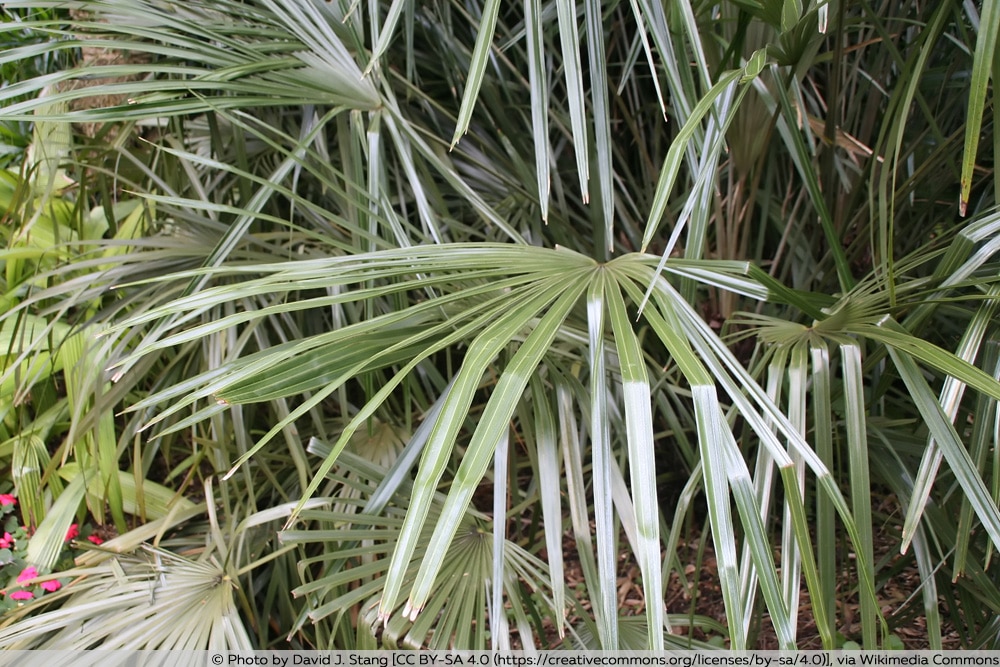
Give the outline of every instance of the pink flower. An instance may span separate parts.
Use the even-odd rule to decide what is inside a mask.
[[[98,536],[92,534],[87,537],[87,540],[91,542],[96,545],[103,544],[104,540]]]
[[[5,532],[2,538],[0,538],[0,548],[11,548],[15,541],[13,537],[9,532]]]
[[[57,580],[51,580],[40,583],[41,588],[48,592],[53,592],[59,590],[61,587],[61,583]]]
[[[22,584],[27,581],[33,579],[39,575],[36,568],[32,566],[24,569],[18,576],[16,580],[18,584]]]
[[[0,505],[16,505],[16,497],[11,494],[0,494]]]
[[[29,591],[22,590],[10,593],[10,598],[14,600],[30,600],[34,597],[33,593]]]
[[[79,534],[78,524],[74,523],[69,528],[66,534],[65,541],[71,540],[77,537]]]

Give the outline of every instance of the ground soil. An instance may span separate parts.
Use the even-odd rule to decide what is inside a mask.
[[[726,627],[725,609],[719,584],[716,560],[709,539],[703,543],[696,534],[690,540],[679,545],[678,557],[686,563],[684,580],[674,572],[667,583],[665,601],[667,614],[708,617]],[[929,648],[926,622],[919,597],[920,577],[915,565],[901,567],[891,578],[880,577],[878,594],[882,612],[894,633],[902,642],[905,648],[913,650]],[[626,616],[644,613],[646,605],[643,593],[639,566],[630,558],[624,555],[619,564],[617,585],[619,611]],[[800,649],[822,649],[822,643],[816,627],[806,587],[803,582],[798,618],[797,643]],[[857,596],[848,592],[842,596],[837,605],[837,632],[846,639],[861,641]],[[571,540],[563,546],[568,590],[581,589],[585,582]],[[762,650],[777,650],[779,646],[775,633],[765,614],[759,627],[754,630],[751,648]],[[894,536],[884,535],[881,540],[876,536],[876,558],[884,562],[883,557],[889,556],[888,564],[882,571],[893,571],[891,551],[897,548]],[[949,625],[941,628],[944,649],[956,650],[961,648],[959,636]],[[719,641],[722,637],[715,637],[699,629],[690,630],[686,627],[676,627],[674,632],[702,641]],[[561,643],[553,631],[548,647],[555,648]],[[842,577],[846,583],[854,580],[853,573],[845,572]]]

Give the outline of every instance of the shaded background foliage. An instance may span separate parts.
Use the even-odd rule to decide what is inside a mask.
[[[6,2],[2,35],[5,236],[1,456],[11,463],[4,481],[34,533],[25,554],[4,564],[64,577],[68,586],[7,613],[0,644],[11,648],[154,647],[679,647],[712,640],[732,645],[897,647],[896,627],[924,618],[927,647],[942,648],[944,623],[961,646],[994,647],[1000,590],[989,564],[1000,538],[996,450],[997,400],[995,94],[997,3],[610,2],[362,3],[269,0],[177,3],[113,0],[70,3]],[[711,542],[724,620],[662,605],[668,587],[691,585],[685,545]],[[113,538],[78,557],[73,570],[55,573],[69,524],[90,518]],[[636,614],[617,599],[621,558],[635,565],[644,606]],[[902,570],[915,571],[922,585],[903,601],[886,599],[886,584]],[[151,587],[191,603],[184,610],[149,607],[140,593]],[[800,634],[802,605],[810,607],[810,636]],[[583,583],[568,589],[569,568],[579,568]]]

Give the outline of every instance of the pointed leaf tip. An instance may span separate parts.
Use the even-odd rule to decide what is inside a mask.
[[[412,601],[408,600],[404,607],[402,612],[403,616],[411,622],[415,622],[422,608],[415,607],[412,603]]]

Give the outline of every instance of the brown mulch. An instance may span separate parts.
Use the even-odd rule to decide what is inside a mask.
[[[923,615],[919,590],[922,581],[915,565],[911,565],[883,582],[877,592],[882,611],[892,631],[903,643],[908,650],[929,649],[926,620]],[[726,624],[725,608],[718,581],[717,568],[712,546],[707,544],[699,572],[693,564],[687,567],[690,588],[685,588],[676,573],[672,574],[666,600],[669,613],[702,615]],[[821,639],[816,627],[808,592],[803,581],[801,585],[800,603],[798,611],[797,644],[800,649],[822,649]],[[861,630],[857,594],[849,592],[840,596],[837,605],[837,631],[845,637],[860,642]],[[776,651],[779,647],[776,635],[766,617],[757,632],[757,639],[751,648]],[[959,636],[951,627],[942,627],[944,649],[960,649]],[[895,540],[884,539],[877,545],[876,559],[895,546]],[[689,552],[694,563],[698,544],[681,546],[679,550]],[[845,582],[856,581],[856,574],[845,570],[840,579]],[[709,639],[696,629],[693,634],[698,639]],[[918,607],[920,613],[914,613],[914,604]]]
[[[689,564],[684,568],[685,582],[675,571],[670,574],[665,599],[667,613],[673,615],[707,617],[727,626],[722,593],[718,581],[717,564],[710,541],[702,547],[696,534],[678,546],[678,558]],[[878,597],[882,612],[894,633],[908,650],[929,649],[927,627],[919,592],[921,579],[915,564],[909,563],[889,578],[879,577]],[[623,553],[618,566],[618,608],[623,616],[643,614],[646,610],[639,567],[632,558]],[[837,632],[849,639],[861,642],[860,616],[856,592],[847,591],[841,594],[837,604]],[[815,624],[807,590],[803,581],[798,612],[797,642],[799,649],[822,649],[821,640]],[[584,586],[583,572],[575,553],[575,545],[570,537],[564,544],[564,568],[569,592]],[[760,650],[775,650],[779,648],[776,636],[765,613],[762,622],[756,630],[752,648]],[[944,649],[956,650],[961,648],[959,635],[947,622],[947,617],[942,609],[943,626],[941,630]],[[881,559],[897,548],[896,537],[889,535],[876,536],[876,559]],[[674,632],[703,642],[714,638],[697,628],[675,627]],[[552,627],[552,631],[546,638],[548,647],[556,647],[561,643]],[[894,571],[895,559],[903,558],[898,555],[890,558],[882,572]],[[854,572],[844,571],[841,578],[845,583],[856,580]],[[589,611],[589,600],[581,604]],[[703,549],[699,560],[699,548]]]

